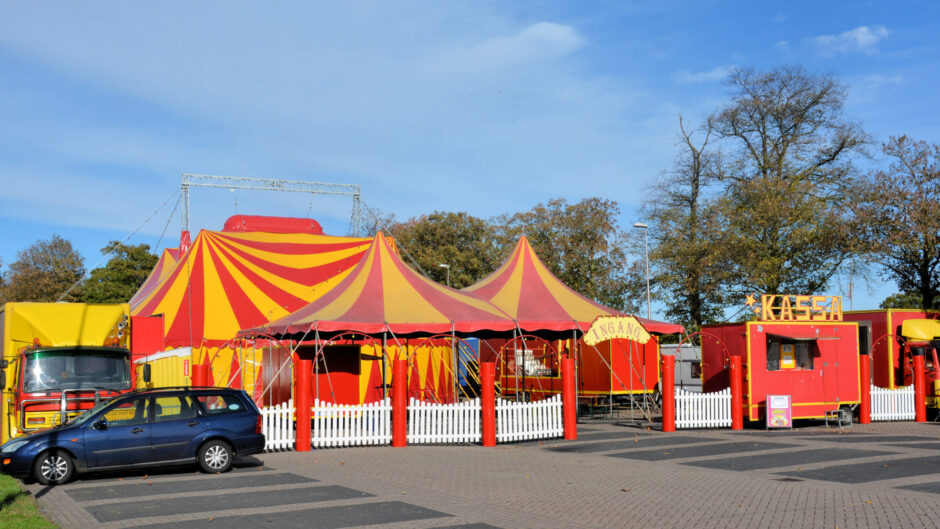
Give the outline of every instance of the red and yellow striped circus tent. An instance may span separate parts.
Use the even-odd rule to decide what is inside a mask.
[[[366,334],[389,333],[399,336],[430,335],[455,332],[464,334],[482,331],[511,331],[515,326],[512,318],[489,302],[439,284],[419,274],[403,262],[387,238],[382,233],[378,233],[368,251],[354,270],[333,289],[322,297],[289,315],[249,330],[245,334],[264,333],[276,336],[294,335],[314,332],[327,333],[354,331]]]
[[[291,313],[322,296],[346,277],[364,255],[372,239],[339,237],[306,233],[234,232],[202,230],[182,257],[167,250],[146,283],[131,300],[131,312],[135,315],[163,314],[167,347],[200,346],[218,346],[235,337],[240,329],[261,325]]]
[[[521,330],[530,332],[539,331],[566,331],[575,330],[586,331],[598,316],[622,315],[622,312],[592,301],[571,289],[549,271],[536,254],[526,237],[522,236],[507,260],[495,272],[473,285],[466,287],[463,291],[490,302],[514,319]],[[683,326],[641,318],[636,318],[651,332],[664,334],[683,332]]]
[[[131,306],[137,305],[139,301],[149,296],[166,278],[174,269],[179,260],[179,257],[181,253],[179,248],[168,248],[164,250],[154,268],[139,289],[129,301]]]
[[[388,238],[378,232],[368,251],[353,271],[327,294],[290,315],[255,328],[242,331],[243,336],[270,336],[310,343],[317,339],[352,332],[375,336],[382,335],[386,343],[384,355],[380,345],[363,346],[362,354],[374,360],[358,364],[359,401],[366,402],[377,399],[384,376],[391,377],[390,362],[404,352],[409,362],[409,393],[416,398],[445,402],[454,398],[455,374],[453,352],[448,335],[452,333],[466,334],[481,331],[510,331],[515,327],[511,318],[488,302],[439,284],[419,274],[404,263]],[[332,378],[327,381],[322,375],[315,377],[319,395],[327,385],[332,388],[351,385],[335,383],[343,377],[342,366],[349,353],[336,346],[327,345],[323,350],[326,364],[335,363]],[[339,402],[350,402],[354,396],[331,389],[332,397]],[[308,346],[300,346],[297,354],[313,356]]]

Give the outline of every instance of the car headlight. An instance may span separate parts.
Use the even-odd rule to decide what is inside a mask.
[[[1,446],[0,447],[0,452],[7,453],[11,453],[15,451],[29,443],[31,441],[28,439],[21,439],[19,440],[13,440]]]

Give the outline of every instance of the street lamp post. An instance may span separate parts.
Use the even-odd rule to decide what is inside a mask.
[[[650,282],[649,254],[648,245],[648,225],[644,223],[638,222],[633,225],[634,228],[643,229],[644,233],[645,248],[646,270],[647,293],[648,309],[648,319],[651,319],[651,305]]]
[[[446,269],[446,284],[449,288],[450,286],[449,276],[450,274],[450,266],[451,265],[442,263],[438,265],[438,267]]]

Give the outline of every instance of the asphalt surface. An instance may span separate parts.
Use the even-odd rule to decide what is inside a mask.
[[[275,527],[334,528],[379,527],[390,529],[601,527],[809,527],[934,528],[940,525],[940,424],[882,423],[844,429],[806,428],[790,431],[687,430],[669,434],[615,421],[580,423],[578,441],[549,440],[485,448],[473,445],[345,448],[265,454],[240,460],[233,472],[207,476],[187,467],[144,473],[86,475],[62,487],[27,486],[46,515],[65,528],[232,528]]]

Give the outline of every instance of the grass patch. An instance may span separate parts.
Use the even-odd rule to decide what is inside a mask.
[[[22,487],[19,481],[5,474],[0,474],[0,518],[3,529],[49,529],[58,527],[43,516],[39,511],[36,500]]]

